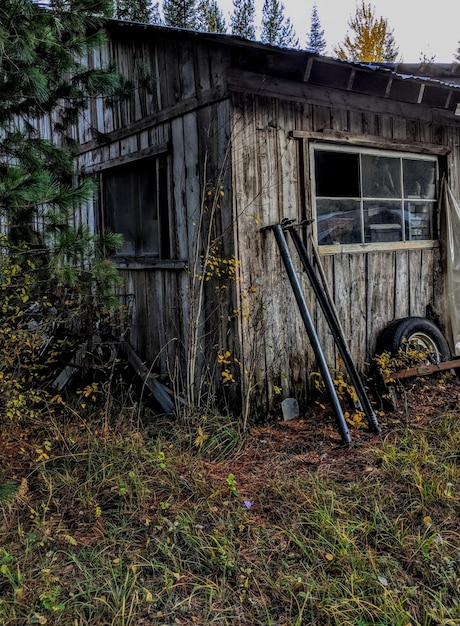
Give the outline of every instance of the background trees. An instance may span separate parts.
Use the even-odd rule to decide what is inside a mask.
[[[164,20],[166,25],[176,27],[192,29],[197,29],[199,24],[198,13],[198,4],[197,0],[163,0],[163,6]]]
[[[255,28],[254,24],[255,16],[255,11],[254,0],[233,0],[233,13],[231,17],[231,30],[233,35],[237,35],[251,40],[255,40]]]
[[[300,45],[289,17],[287,19],[284,14],[284,4],[278,0],[265,0],[262,13],[262,26],[261,39],[262,43],[284,47],[296,48]]]
[[[367,62],[392,62],[396,60],[399,50],[394,40],[393,31],[389,29],[387,20],[382,17],[376,18],[373,6],[362,1],[361,5],[357,7],[355,16],[351,18],[349,22],[350,34],[347,34],[343,42],[334,48],[334,52],[340,59],[347,60]]]
[[[198,27],[200,31],[215,33],[225,33],[227,29],[225,20],[222,12],[218,5],[217,0],[201,0],[198,6]]]
[[[255,10],[255,0],[111,0],[110,17],[154,23],[165,23],[170,26],[193,28],[210,32],[227,32],[253,40],[262,40],[268,42],[277,40],[272,30],[286,30],[280,39],[285,40],[287,23],[278,29],[273,20],[269,23],[262,25],[260,12]],[[329,41],[329,53],[348,60],[395,61],[399,51],[394,38],[392,30],[388,28],[388,20],[382,17],[377,17],[374,4],[360,0],[356,9],[356,13],[348,22],[349,31],[345,39],[332,48],[337,41]],[[306,34],[305,49],[324,55],[326,50],[324,35],[318,16],[317,0],[311,0],[307,5],[307,10],[312,7],[310,27],[306,23],[303,29]],[[409,43],[411,60],[415,61],[418,56],[422,59],[435,59],[429,42],[423,50],[414,52]],[[282,5],[283,17],[287,7],[281,4],[281,0],[274,1],[270,0],[267,4],[268,13],[272,14],[276,4]],[[383,42],[374,46],[367,41],[364,33],[372,31],[371,41],[377,42],[383,37]],[[296,0],[288,0],[288,15]],[[320,11],[331,5],[326,2],[320,4]],[[401,22],[406,21],[408,17],[401,11]],[[288,35],[288,46],[296,42],[295,35],[293,42]],[[328,33],[330,39],[334,27],[330,26]],[[35,0],[46,4],[49,0]],[[452,55],[458,60],[458,51]],[[338,25],[339,21],[338,15],[335,20]],[[293,28],[292,17],[289,21]],[[378,6],[382,6],[382,0]]]
[[[321,28],[321,24],[319,18],[317,9],[317,5],[315,4],[312,9],[311,22],[311,27],[309,32],[307,36],[307,50],[311,52],[319,54],[323,54],[326,48],[326,41],[324,37],[324,29]]]
[[[218,4],[217,0],[163,0],[164,23],[168,26],[198,30],[204,32],[225,33],[227,28],[223,14]],[[160,22],[157,16],[155,23]]]
[[[146,22],[146,23],[152,21],[152,16],[154,9],[150,1],[151,0],[114,0],[113,13],[113,17],[118,19],[131,21]]]

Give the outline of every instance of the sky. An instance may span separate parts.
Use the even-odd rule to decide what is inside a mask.
[[[389,28],[393,30],[394,37],[399,49],[398,61],[410,63],[419,61],[423,52],[427,57],[435,56],[436,63],[451,63],[460,44],[460,0],[364,0],[375,7],[375,14],[377,18],[381,16],[387,19]],[[349,19],[356,13],[357,0],[316,0],[318,14],[327,44],[326,55],[333,55],[333,47],[342,42],[348,30]],[[285,16],[290,18],[302,47],[306,47],[307,33],[310,29],[312,10],[315,0],[281,0],[285,8]],[[228,26],[230,22],[229,16],[233,9],[233,0],[218,0],[218,5],[221,7]],[[255,0],[256,12],[256,25],[260,23],[262,12],[263,0]]]

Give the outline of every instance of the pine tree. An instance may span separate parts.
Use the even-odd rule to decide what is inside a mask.
[[[255,16],[255,11],[254,0],[233,0],[233,13],[231,17],[231,31],[233,35],[240,36],[249,40],[255,40],[255,28],[254,24]]]
[[[436,55],[430,55],[424,52],[421,52],[419,56],[419,62],[422,64],[431,64],[435,63],[436,59]]]
[[[216,0],[201,0],[201,1],[198,7],[198,30],[203,32],[218,33],[226,33],[226,25],[225,20]]]
[[[115,4],[113,13],[113,17],[117,19],[137,22],[148,23],[152,17],[152,9],[150,0],[115,0]]]
[[[164,0],[163,5],[164,20],[166,25],[169,26],[196,30],[199,26],[198,4],[197,0]]]
[[[357,7],[355,15],[349,22],[349,27],[353,35],[347,34],[343,43],[339,45],[334,49],[334,53],[341,59],[346,60],[368,62],[394,62],[398,55],[399,49],[394,41],[393,31],[389,29],[387,20],[382,17],[378,19],[375,16],[374,9],[371,4],[365,4],[363,0],[361,6]]]
[[[73,156],[69,129],[90,98],[113,91],[120,85],[117,72],[96,69],[92,70],[77,59],[84,59],[86,51],[100,44],[103,39],[101,18],[111,9],[107,0],[51,0],[46,7],[31,0],[2,0],[0,7],[0,31],[2,35],[0,54],[0,218],[7,233],[2,239],[0,263],[9,258],[20,259],[36,269],[37,289],[43,290],[52,285],[69,285],[81,293],[90,293],[96,282],[100,283],[103,292],[117,276],[111,264],[95,258],[94,254],[99,245],[87,226],[73,223],[74,211],[93,194],[94,186],[88,181],[77,187],[72,186]],[[39,135],[37,121],[52,111],[56,112],[53,141]]]
[[[314,4],[311,17],[311,26],[310,31],[307,36],[307,50],[314,53],[319,54],[323,54],[326,48],[326,41],[324,37],[324,29],[321,28],[321,24],[319,18],[316,4]]]
[[[150,22],[153,24],[162,24],[162,19],[160,14],[159,3],[159,2],[154,3],[151,8],[150,18]]]
[[[264,43],[281,47],[297,48],[300,45],[291,22],[289,18],[285,18],[284,13],[284,4],[278,0],[264,0],[262,15],[262,26],[261,41]]]

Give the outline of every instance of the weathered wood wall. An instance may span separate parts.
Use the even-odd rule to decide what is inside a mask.
[[[231,173],[229,157],[229,101],[224,96],[222,57],[226,56],[221,49],[176,33],[165,36],[158,32],[154,36],[137,25],[133,34],[130,24],[116,27],[107,45],[92,57],[91,63],[98,66],[112,59],[134,87],[130,98],[113,107],[107,107],[100,101],[91,102],[87,120],[74,129],[80,149],[76,168],[80,175],[96,174],[106,168],[132,161],[167,146],[169,156],[171,201],[169,209],[170,241],[170,258],[145,262],[140,259],[118,265],[125,283],[120,298],[131,302],[133,321],[130,340],[134,347],[155,371],[168,374],[182,394],[192,371],[198,389],[206,393],[222,389],[217,355],[228,350],[236,356],[234,321],[236,305],[234,280],[221,291],[226,277],[212,276],[209,281],[202,280],[205,249],[212,243],[215,256],[228,261],[234,253],[231,201]],[[96,202],[80,218],[102,229],[101,214]],[[151,75],[150,88],[139,85],[139,71],[144,64]]]
[[[311,102],[286,92],[283,99],[257,94],[257,85],[242,82],[234,88],[233,134],[234,140],[233,182],[236,191],[234,209],[238,224],[237,254],[241,260],[242,290],[250,294],[250,315],[241,320],[241,335],[245,349],[246,369],[252,373],[246,384],[261,389],[272,406],[276,396],[274,386],[281,387],[284,394],[296,390],[299,397],[304,397],[311,383],[310,375],[317,367],[272,232],[259,230],[285,218],[298,220],[311,217],[310,176],[308,158],[308,139],[334,139],[342,144],[353,143],[391,149],[402,149],[446,155],[448,177],[457,195],[459,191],[459,129],[454,124],[447,126],[401,116],[385,111],[386,103],[375,98],[355,99],[355,107],[346,106],[343,97],[333,106],[334,94],[328,93],[329,105],[322,104],[325,95],[311,90]],[[445,325],[444,285],[439,246],[411,248],[321,254],[322,264],[353,356],[362,372],[374,353],[377,335],[392,319],[410,315],[427,316],[428,306]],[[303,276],[303,285],[329,365],[341,369],[333,341],[323,317],[312,296],[311,289]],[[380,106],[382,114],[366,111],[369,100],[374,111]],[[270,82],[265,79],[264,92],[270,91]]]
[[[225,389],[234,391],[233,406],[274,407],[276,398],[294,394],[301,400],[306,399],[316,365],[272,232],[261,229],[289,217],[298,220],[311,217],[310,177],[308,143],[312,139],[442,154],[450,182],[458,196],[460,189],[460,132],[457,125],[441,122],[428,108],[305,83],[302,76],[307,61],[298,53],[268,49],[253,43],[201,35],[126,23],[111,26],[109,43],[89,60],[96,67],[112,59],[134,84],[130,98],[110,108],[98,100],[90,102],[86,116],[73,130],[79,146],[77,174],[85,175],[147,155],[167,145],[170,156],[171,205],[169,209],[171,259],[149,263],[125,263],[120,269],[126,282],[122,295],[134,301],[131,341],[140,354],[157,371],[166,372],[184,389],[192,361],[196,385],[218,395]],[[361,370],[373,353],[377,335],[394,316],[425,315],[428,305],[444,319],[444,291],[439,247],[420,246],[322,255],[322,263],[354,358]],[[203,256],[211,243],[217,245],[212,255],[226,262],[236,259],[237,281],[213,273],[209,281],[203,280]],[[304,276],[303,285],[328,360],[332,367],[340,367],[332,342]],[[77,216],[97,230],[103,227],[96,203]],[[149,87],[137,84],[142,63],[153,75]],[[221,374],[225,367],[241,384],[221,385]],[[228,352],[227,363],[218,363],[218,356]]]

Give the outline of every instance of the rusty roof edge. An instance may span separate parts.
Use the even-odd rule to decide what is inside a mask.
[[[333,65],[342,64],[361,67],[370,71],[387,72],[398,78],[411,81],[422,81],[448,88],[460,89],[460,63],[420,63],[416,64],[396,63],[365,62],[344,60],[328,56],[319,55],[309,51],[275,46],[256,41],[246,39],[240,36],[224,33],[210,33],[160,24],[152,24],[112,19],[107,19],[106,24],[109,31],[113,28],[127,31],[131,30],[155,31],[173,35],[185,35],[190,38],[194,38],[213,41],[226,45],[248,49],[264,50],[285,55],[304,56],[306,64],[311,60]],[[419,73],[415,70],[424,67],[439,77],[441,71],[442,78],[446,77],[447,68],[455,68],[458,72],[458,83]]]
[[[450,88],[460,88],[460,63],[429,63],[431,64],[423,63],[416,64],[400,63],[373,63],[353,62],[363,67],[373,70],[386,70],[404,80],[411,79],[417,81],[421,81],[433,83]],[[454,76],[458,82],[452,80],[448,80],[448,76]],[[453,67],[457,73],[452,72]],[[450,68],[449,72],[446,71]]]

